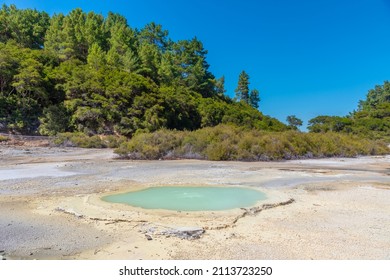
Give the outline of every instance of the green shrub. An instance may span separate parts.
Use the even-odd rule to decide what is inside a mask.
[[[222,142],[215,142],[208,145],[205,151],[206,158],[209,160],[217,161],[222,160],[230,160],[235,158],[236,150],[233,144],[227,140],[226,140]]]
[[[330,132],[324,133],[304,133],[295,131],[273,132],[244,128],[228,125],[221,125],[214,127],[209,127],[190,132],[184,131],[159,130],[153,133],[146,133],[138,134],[122,144],[114,151],[122,157],[136,159],[157,159],[190,158],[214,160],[233,160],[250,161],[283,160],[304,158],[339,157],[354,157],[360,155],[373,155],[390,153],[386,143],[341,133]]]
[[[124,142],[128,139],[122,136],[116,136],[112,135],[106,136],[101,136],[97,135],[89,136],[83,133],[77,132],[79,133],[72,133],[69,132],[65,133],[60,133],[55,136],[52,141],[54,145],[59,146],[73,147],[90,148],[116,148],[120,146]]]

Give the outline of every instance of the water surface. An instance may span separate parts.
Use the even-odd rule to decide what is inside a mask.
[[[106,196],[102,198],[105,202],[121,203],[146,209],[163,209],[181,211],[204,211],[225,210],[243,207],[253,206],[258,201],[266,199],[266,195],[262,192],[253,189],[238,187],[153,187],[142,190]]]

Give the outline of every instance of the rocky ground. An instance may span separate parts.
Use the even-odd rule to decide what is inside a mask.
[[[15,146],[0,145],[0,259],[222,259],[390,259],[390,157],[366,157],[350,159],[329,159],[275,162],[215,162],[191,160],[169,161],[127,161],[115,159],[112,150]],[[200,212],[188,212],[141,209],[123,205],[105,203],[99,198],[109,193],[163,185],[230,185],[256,188],[265,192],[269,199],[260,202],[251,209],[236,209],[228,211]]]

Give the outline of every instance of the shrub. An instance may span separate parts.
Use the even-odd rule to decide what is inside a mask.
[[[122,157],[136,159],[159,159],[190,158],[214,160],[238,160],[247,161],[270,160],[279,160],[305,158],[334,157],[336,156],[349,157],[390,153],[390,150],[384,142],[372,140],[340,133],[331,132],[323,133],[304,133],[296,131],[272,132],[241,128],[229,125],[221,125],[214,127],[209,127],[190,132],[184,131],[159,130],[153,133],[146,133],[138,134],[122,144],[114,151]]]
[[[79,133],[72,133],[69,132],[65,133],[60,133],[55,136],[52,141],[54,145],[59,146],[71,147],[92,148],[115,148],[121,145],[121,143],[125,142],[126,138],[122,136],[116,136],[112,135],[106,136],[101,136],[97,135],[89,136],[83,133],[77,132]]]

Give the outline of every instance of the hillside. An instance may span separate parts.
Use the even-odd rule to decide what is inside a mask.
[[[211,127],[220,124],[229,124],[273,131],[283,131],[289,128],[276,119],[264,115],[252,104],[245,100],[238,102],[225,95],[224,78],[217,78],[211,73],[206,59],[207,51],[198,39],[174,41],[169,38],[168,31],[163,29],[161,25],[150,23],[140,30],[131,28],[124,17],[110,12],[107,17],[92,12],[86,13],[79,9],[74,9],[68,15],[56,14],[51,17],[45,12],[29,9],[23,10],[4,5],[0,11],[0,131],[15,133],[53,135],[62,132],[82,132],[89,135],[102,134],[123,135],[129,137],[138,132],[152,132],[162,128],[181,130],[194,130],[204,127]]]

